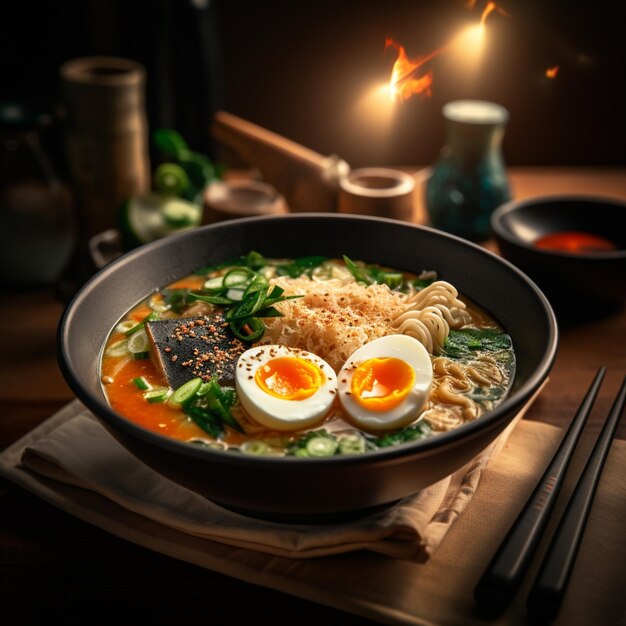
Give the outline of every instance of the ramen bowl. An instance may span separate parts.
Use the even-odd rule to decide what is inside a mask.
[[[122,445],[149,466],[174,481],[226,507],[255,516],[283,520],[313,520],[353,516],[397,501],[439,480],[463,466],[496,439],[549,375],[557,348],[557,325],[550,305],[536,285],[512,265],[480,247],[439,231],[383,218],[333,214],[301,214],[233,220],[199,228],[143,246],[114,261],[86,283],[66,309],[59,326],[58,341],[60,367],[73,391]],[[118,414],[108,404],[100,385],[99,362],[104,344],[113,326],[128,310],[153,291],[211,263],[244,255],[254,249],[267,257],[284,258],[313,255],[359,259],[409,271],[436,270],[440,278],[456,285],[460,292],[489,311],[511,336],[516,354],[516,373],[507,399],[476,421],[426,439],[354,455],[338,455],[326,458],[258,457],[196,446],[146,430]]]
[[[580,196],[544,196],[509,202],[499,207],[491,216],[492,229],[501,254],[533,279],[544,292],[562,320],[573,320],[600,315],[617,307],[626,300],[626,233],[621,225],[626,215],[626,202],[616,199]]]

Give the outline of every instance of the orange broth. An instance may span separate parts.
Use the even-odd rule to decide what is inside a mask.
[[[135,360],[130,357],[120,369],[118,357],[104,357],[102,363],[102,379],[110,378],[114,381],[106,385],[107,397],[112,408],[124,416],[132,416],[133,422],[147,429],[178,439],[186,440],[198,437],[205,437],[206,433],[185,416],[183,411],[166,402],[154,403],[147,402],[134,384],[133,379],[142,376],[154,387],[164,386],[165,382],[157,371],[151,359]]]

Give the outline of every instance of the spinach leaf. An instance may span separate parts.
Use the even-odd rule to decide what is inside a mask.
[[[324,256],[305,256],[296,258],[287,263],[279,264],[275,266],[275,271],[278,276],[287,276],[291,278],[297,278],[304,274],[308,275],[310,278],[312,275],[312,270],[323,264],[328,258]]]
[[[487,352],[491,353],[504,351],[508,352],[512,352],[512,342],[509,335],[499,330],[493,329],[479,329],[467,328],[469,329],[451,330],[445,343],[443,355],[450,358],[463,360],[475,358],[477,352]]]

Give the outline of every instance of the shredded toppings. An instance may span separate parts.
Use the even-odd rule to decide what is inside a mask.
[[[337,371],[355,350],[370,341],[393,332],[392,321],[407,308],[407,295],[391,290],[385,284],[362,285],[351,279],[345,281],[340,279],[319,280],[304,278],[279,277],[271,281],[284,289],[287,295],[297,294],[305,297],[284,302],[279,305],[283,317],[264,319],[267,330],[262,342],[269,344],[277,343],[309,351],[323,358]]]

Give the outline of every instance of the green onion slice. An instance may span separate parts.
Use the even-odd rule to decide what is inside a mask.
[[[112,344],[107,348],[105,352],[105,356],[110,357],[121,357],[127,355],[129,351],[127,344],[128,343],[126,339],[123,339]]]
[[[144,398],[147,402],[152,403],[158,403],[163,402],[167,399],[169,395],[171,390],[166,387],[160,387],[149,390],[144,393]]]
[[[260,456],[264,456],[270,454],[270,446],[266,443],[262,441],[255,440],[253,441],[247,441],[241,444],[240,448],[239,448],[242,453],[249,455]]]
[[[337,449],[337,443],[335,440],[328,437],[314,437],[309,440],[306,445],[306,449],[309,455],[313,457],[326,457],[334,455]]]
[[[204,289],[211,290],[221,291],[224,287],[223,282],[223,276],[219,276],[212,278],[208,279],[204,282],[203,287]]]
[[[159,319],[158,314],[154,311],[149,314],[139,322],[127,330],[126,329],[125,334],[128,338],[133,335],[145,327],[146,322],[155,320]]]
[[[170,399],[174,403],[182,405],[190,401],[196,394],[202,384],[202,379],[198,377],[188,381],[175,390]]]
[[[140,376],[133,379],[133,381],[132,381],[137,388],[141,390],[149,390],[152,388],[150,384],[144,376]]]
[[[341,454],[360,454],[365,452],[366,448],[366,441],[363,436],[357,433],[341,435],[338,439],[338,446]]]
[[[252,317],[242,322],[240,321],[231,321],[230,326],[234,335],[241,340],[247,342],[253,342],[259,339],[263,336],[265,329],[263,322],[258,317]]]
[[[247,286],[249,282],[255,276],[255,272],[247,268],[240,267],[236,267],[225,274],[223,278],[223,287],[229,288],[232,287],[240,287]]]
[[[128,340],[127,344],[127,348],[135,360],[147,359],[149,355],[149,340],[145,330],[141,329],[133,334]]]

